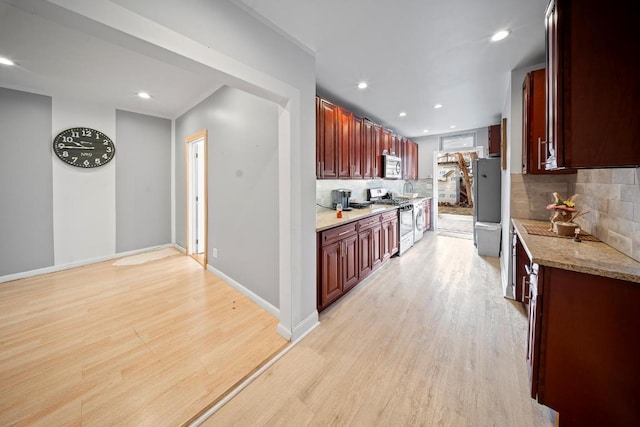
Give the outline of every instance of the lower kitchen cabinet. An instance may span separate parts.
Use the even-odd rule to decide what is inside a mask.
[[[527,302],[525,298],[529,296],[529,277],[527,271],[530,267],[530,261],[522,243],[518,235],[512,229],[512,256],[513,274],[511,286],[514,299],[521,302]]]
[[[558,412],[560,426],[565,427],[593,425],[622,426],[640,425],[640,339],[640,318],[636,311],[640,301],[640,284],[617,279],[544,266],[532,263],[528,276],[529,325],[526,358],[532,398]]]
[[[382,248],[382,260],[383,262],[399,252],[399,228],[398,215],[396,211],[393,212],[382,214],[382,234],[381,238]]]
[[[344,292],[352,287],[358,282],[357,236],[356,223],[336,227],[320,233],[319,264],[319,287],[318,304],[325,307],[341,296]]]
[[[318,233],[318,254],[317,307],[320,312],[334,302],[380,266],[393,255],[397,253],[399,248],[398,211],[394,210],[326,230]]]

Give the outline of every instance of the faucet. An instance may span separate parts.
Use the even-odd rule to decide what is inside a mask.
[[[413,193],[414,191],[412,183],[407,180],[407,182],[406,180],[403,187],[403,191],[406,195],[406,193]],[[406,190],[409,189],[409,191]]]

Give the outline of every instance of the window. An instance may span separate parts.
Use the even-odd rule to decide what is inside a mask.
[[[463,148],[470,148],[475,147],[475,133],[469,133],[465,134],[461,134],[448,136],[444,136],[440,138],[440,151],[448,151],[455,150]]]

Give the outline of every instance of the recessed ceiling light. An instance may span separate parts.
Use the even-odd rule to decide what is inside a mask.
[[[435,109],[439,109],[443,107],[443,105],[441,104],[437,104],[433,105],[433,108]]]
[[[456,125],[451,125],[450,128],[452,129],[456,128]]]
[[[141,98],[146,99],[150,99],[151,96],[148,93],[144,92],[139,92],[138,95]]]
[[[366,89],[368,86],[369,85],[365,82],[360,82],[357,87],[360,89]]]
[[[423,131],[424,133],[428,133],[430,131],[428,129],[424,129]]]
[[[510,33],[510,31],[508,30],[503,30],[496,32],[491,38],[491,42],[492,40],[494,42],[499,41],[507,37]]]
[[[400,112],[399,115],[400,117],[404,117],[408,114],[405,112]]]
[[[4,57],[0,57],[0,64],[5,65],[11,66],[16,64],[15,63],[9,59]]]

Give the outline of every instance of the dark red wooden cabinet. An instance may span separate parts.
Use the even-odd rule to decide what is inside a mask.
[[[317,127],[316,146],[317,178],[338,178],[338,107],[323,99],[319,99],[317,108],[318,112]]]
[[[322,231],[317,233],[318,268],[317,273],[317,307],[320,312],[330,305],[378,268],[399,250],[398,210],[389,211]]]
[[[640,301],[640,284],[611,278],[533,264],[529,280],[529,330],[526,355],[532,398],[559,412],[560,427],[588,426],[640,426],[640,318],[637,314],[637,308]]]
[[[501,156],[501,125],[493,125],[488,127],[488,148],[489,156],[493,157],[497,157]]]
[[[637,115],[640,110],[640,80],[637,73],[640,68],[640,32],[637,28],[638,22],[638,2],[631,0],[621,0],[606,5],[596,0],[550,0],[545,17],[547,80],[546,84],[547,124],[546,134],[548,155],[545,167],[549,169],[562,168],[587,168],[633,166],[640,166],[640,120]]]

